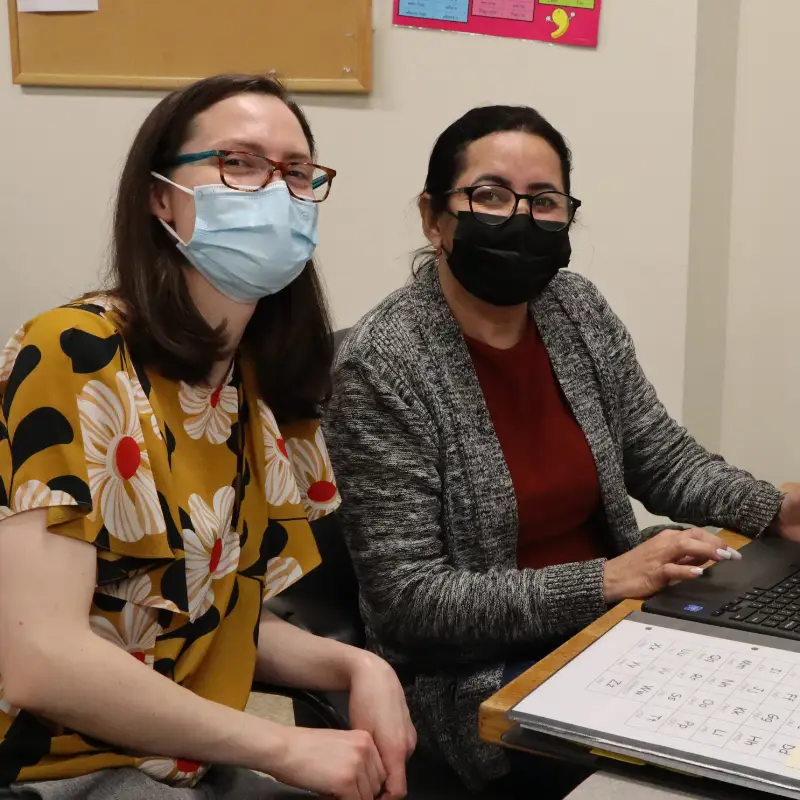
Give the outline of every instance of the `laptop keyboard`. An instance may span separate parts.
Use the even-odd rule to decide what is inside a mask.
[[[742,622],[763,628],[766,632],[777,630],[800,633],[800,569],[774,586],[755,586],[713,613],[713,617]]]

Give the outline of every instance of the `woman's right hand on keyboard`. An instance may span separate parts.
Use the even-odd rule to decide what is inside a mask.
[[[604,577],[604,596],[606,603],[613,604],[624,599],[646,599],[673,583],[697,578],[703,574],[702,565],[710,561],[718,562],[741,557],[736,551],[730,549],[719,537],[699,528],[686,530],[665,530],[627,553],[606,562]]]

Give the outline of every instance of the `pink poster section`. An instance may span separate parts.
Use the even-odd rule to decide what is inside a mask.
[[[592,47],[598,44],[600,15],[602,0],[480,0],[394,0],[394,24],[402,26],[454,31]]]

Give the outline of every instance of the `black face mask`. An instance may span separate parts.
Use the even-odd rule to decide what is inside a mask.
[[[526,214],[517,214],[504,225],[487,225],[479,219],[493,216],[463,211],[455,214],[458,224],[455,232],[452,253],[446,254],[451,272],[469,293],[486,302],[498,306],[511,306],[529,302],[537,298],[560,270],[568,266],[571,256],[571,247],[568,228],[561,230],[548,230],[538,225]]]

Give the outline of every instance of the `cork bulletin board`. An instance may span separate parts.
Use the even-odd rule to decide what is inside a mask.
[[[369,93],[372,83],[372,0],[100,0],[97,12],[41,13],[19,13],[16,0],[8,0],[13,81],[20,85],[124,88],[159,90],[176,88],[203,77],[228,72],[276,75],[294,92]]]

